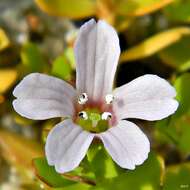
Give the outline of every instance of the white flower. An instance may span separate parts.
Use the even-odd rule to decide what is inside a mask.
[[[113,28],[102,20],[96,23],[93,19],[81,26],[75,45],[76,71],[77,75],[76,84],[76,90],[69,84],[59,79],[42,74],[36,73],[31,74],[25,77],[15,89],[13,93],[16,98],[13,103],[14,109],[23,116],[31,119],[42,120],[57,117],[65,117],[66,119],[55,126],[48,135],[45,147],[45,152],[49,165],[55,166],[57,172],[62,173],[70,171],[77,167],[85,155],[92,141],[95,137],[101,139],[106,149],[114,160],[120,167],[128,169],[134,169],[136,165],[140,165],[147,159],[150,148],[149,140],[143,132],[133,123],[122,119],[137,118],[151,121],[163,119],[175,112],[178,106],[178,102],[174,98],[176,95],[175,89],[165,80],[155,75],[145,75],[138,78],[127,84],[115,89],[112,92],[112,86],[120,52],[119,42],[117,34]]]

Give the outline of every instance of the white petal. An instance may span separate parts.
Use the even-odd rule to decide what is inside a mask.
[[[142,164],[147,158],[150,150],[150,144],[148,139],[144,133],[133,123],[125,120],[119,122],[117,126],[110,128],[108,131],[98,134],[99,138],[101,138],[106,149],[109,153],[115,162],[121,167],[127,169],[135,169],[135,166],[138,165]]]
[[[155,75],[145,75],[140,77],[127,84],[115,89],[113,93],[115,98],[113,103],[113,107],[118,119],[131,118],[135,118],[149,120],[154,121],[152,120],[157,120],[162,119],[174,113],[178,106],[178,102],[173,99],[176,95],[175,89],[165,80]]]
[[[13,92],[13,95],[18,98],[13,102],[13,106],[16,111],[23,116],[32,119],[46,119],[55,117],[72,116],[74,112],[74,107],[73,103],[76,98],[76,92],[73,87],[60,79],[42,74],[37,73],[33,73],[26,76],[16,87]]]
[[[113,82],[118,60],[120,53],[119,40],[116,31],[109,25],[105,22],[101,20],[96,24],[95,20],[93,19],[81,26],[78,37],[76,41],[74,51],[75,49],[75,55],[77,66],[76,64],[77,72],[77,79],[76,84],[77,88],[80,93],[86,92],[90,98],[93,98],[93,100],[97,100],[110,93],[112,89]]]
[[[47,139],[45,147],[45,151],[49,166],[50,165],[54,165],[57,172],[59,173],[63,173],[68,172],[72,170],[78,166],[85,155],[94,137],[94,134],[83,130],[82,128],[76,125],[70,120],[65,120],[54,127],[50,132],[47,138]]]

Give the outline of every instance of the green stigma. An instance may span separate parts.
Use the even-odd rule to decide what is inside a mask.
[[[92,109],[90,110],[89,109],[85,110],[85,111],[88,117],[87,118],[87,119],[82,118],[78,117],[77,120],[77,124],[79,124],[84,130],[95,133],[98,133],[106,131],[109,127],[108,121],[106,120],[102,120],[101,113],[97,112],[99,111],[94,109],[92,111]]]

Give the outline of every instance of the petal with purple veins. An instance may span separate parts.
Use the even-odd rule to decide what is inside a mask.
[[[121,167],[127,169],[135,169],[135,166],[138,165],[142,164],[147,158],[150,150],[150,144],[148,139],[144,133],[133,123],[128,121],[121,120],[118,124],[117,126],[111,128],[105,132],[101,133],[97,135],[103,142],[105,148],[111,156],[116,163]]]
[[[50,132],[47,138],[47,139],[45,147],[45,151],[48,162],[49,165],[53,165],[58,173],[63,173],[68,172],[76,168],[80,163],[84,157],[94,137],[94,134],[83,130],[82,128],[75,124],[70,120],[66,120],[56,125]]]
[[[38,120],[51,118],[58,117],[71,117],[74,113],[74,102],[76,98],[76,92],[73,87],[60,79],[42,74],[37,73],[33,73],[26,76],[16,87],[13,92],[13,94],[17,99],[13,101],[13,106],[16,111],[23,116],[32,119],[38,119]]]
[[[173,99],[176,95],[175,89],[165,80],[155,75],[144,75],[134,80],[127,84],[115,89],[113,93],[115,98],[113,104],[113,108],[116,115],[118,119],[133,118],[143,119],[152,121],[155,120],[159,120],[164,118],[174,113],[178,106],[178,102]]]
[[[76,84],[77,90],[81,93],[87,93],[90,98],[94,100],[98,100],[104,98],[105,95],[111,92],[115,73],[120,53],[119,40],[116,31],[109,25],[105,22],[101,20],[96,23],[94,19],[92,19],[83,25],[80,29],[78,37],[75,44],[75,49],[74,47],[75,52],[77,75],[77,79]]]

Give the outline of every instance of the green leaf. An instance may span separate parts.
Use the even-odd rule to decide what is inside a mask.
[[[3,29],[0,28],[0,51],[5,49],[6,48],[10,45],[10,43],[9,39]]]
[[[180,40],[183,36],[188,35],[190,35],[190,28],[186,27],[178,27],[180,28],[175,28],[164,31],[157,34],[145,40],[139,44],[127,50],[122,53],[120,58],[120,62],[126,61],[130,61],[140,59],[151,56],[152,55],[158,52],[176,42]]]
[[[190,81],[190,74],[186,73],[176,79],[174,85],[177,92],[177,97],[176,97],[179,103],[179,106],[177,110],[174,115],[171,116],[171,117],[161,121],[158,121],[156,124],[155,136],[159,142],[160,143],[169,143],[175,145],[182,154],[185,154],[185,156],[189,153],[190,149],[189,145],[190,141],[190,135],[189,120],[190,114],[189,116],[190,110],[190,103],[189,99],[190,95],[189,87]]]
[[[65,54],[62,55],[56,58],[54,62],[53,63],[52,70],[52,74],[58,77],[63,79],[64,80],[69,80],[67,81],[71,80],[72,76],[72,68],[70,63],[67,58]]]
[[[76,184],[68,186],[61,188],[56,188],[53,190],[90,190],[94,189],[94,190],[97,188],[92,188],[90,185],[78,183],[79,184]]]
[[[184,157],[188,156],[188,155],[190,151],[190,145],[189,147],[190,141],[190,129],[189,125],[190,125],[189,119],[188,117],[184,115],[185,116],[176,119],[175,117],[172,117],[170,120],[166,119],[162,121],[157,122],[156,127],[155,133],[156,141],[158,141],[160,145],[161,144],[173,144],[173,148],[175,146],[176,148],[181,154]]]
[[[116,4],[117,8],[117,12],[122,15],[131,16],[142,16],[148,14],[149,14],[158,10],[166,6],[174,1],[174,0],[140,0],[135,1],[133,0],[122,0],[118,3]]]
[[[167,7],[164,10],[164,12],[167,17],[170,21],[179,22],[190,22],[190,3],[189,1],[177,0],[175,2],[171,4]]]
[[[177,129],[172,125],[171,118],[166,118],[166,119],[159,121],[156,122],[154,134],[156,140],[155,140],[160,146],[160,144],[164,144],[168,143],[176,145],[178,144],[178,138]]]
[[[73,69],[75,69],[76,68],[75,63],[75,59],[74,52],[73,48],[69,47],[65,49],[64,53],[66,57],[68,60],[68,61]]]
[[[165,49],[161,51],[159,55],[160,55],[161,59],[166,63],[172,66],[180,71],[185,71],[189,69],[190,67],[190,56],[189,52],[190,46],[190,37],[186,37]]]
[[[178,123],[179,128],[178,126],[179,129],[180,127],[179,138],[179,147],[180,151],[186,154],[186,156],[189,154],[190,150],[190,123],[188,119],[183,119],[185,120],[180,120]]]
[[[148,159],[143,164],[139,166],[134,170],[123,170],[123,173],[117,177],[111,179],[106,181],[101,185],[104,189],[108,190],[122,190],[126,189],[145,190],[159,190],[160,188],[160,183],[161,185],[164,169],[164,163],[162,159],[154,154],[155,153],[150,153]]]
[[[190,129],[189,124],[190,126],[190,119],[189,121],[190,115],[190,103],[189,99],[190,95],[189,87],[190,81],[190,75],[189,73],[185,73],[177,78],[175,81],[174,85],[177,92],[177,94],[176,98],[179,102],[179,106],[177,110],[174,115],[171,116],[171,117],[161,121],[156,122],[156,129],[157,129],[155,134],[158,139],[159,137],[159,142],[168,143],[173,143],[184,156],[185,158],[190,151],[190,145],[189,147],[190,141]]]
[[[21,59],[23,64],[28,68],[30,72],[42,72],[46,63],[45,64],[45,60],[42,54],[36,44],[29,42],[25,44],[24,44],[21,51]]]
[[[35,0],[36,4],[44,11],[51,15],[67,17],[76,19],[80,18],[87,17],[91,16],[95,14],[96,6],[95,1],[93,0],[84,0],[80,1],[76,0]]]
[[[97,183],[106,179],[112,178],[118,176],[118,172],[116,164],[114,162],[105,150],[103,146],[102,145],[92,144],[90,148],[87,153],[87,157],[91,168],[92,170],[95,174],[97,179]]]
[[[174,166],[169,167],[167,168],[164,180],[163,190],[172,190],[189,189],[190,187],[190,164],[188,163],[186,164],[182,164]]]
[[[186,113],[189,113],[190,109],[190,100],[189,102],[190,92],[189,88],[190,80],[190,74],[188,73],[187,73],[177,78],[174,84],[175,87],[177,92],[177,97],[176,97],[179,102],[179,106],[175,115],[175,117],[177,117],[181,116]]]
[[[54,168],[53,166],[49,166],[45,158],[37,158],[33,160],[33,165],[35,169],[36,173],[36,174],[39,178],[40,179],[48,185],[52,187],[63,187],[71,185],[76,184],[76,183],[77,182],[66,179],[63,175],[57,173]]]

